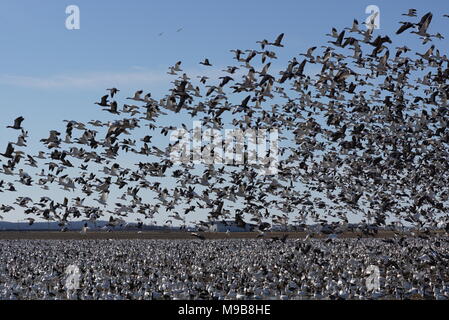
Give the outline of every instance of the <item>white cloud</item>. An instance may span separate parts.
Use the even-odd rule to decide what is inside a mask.
[[[133,87],[140,88],[159,85],[166,86],[185,72],[194,84],[198,81],[197,77],[201,76],[205,76],[209,77],[208,84],[216,84],[220,81],[218,78],[225,75],[230,75],[236,81],[240,81],[241,77],[249,71],[245,68],[241,67],[236,73],[231,75],[223,71],[226,68],[222,66],[215,66],[211,68],[198,68],[186,69],[178,73],[177,76],[167,74],[167,70],[159,70],[155,71],[141,66],[132,66],[130,71],[118,72],[87,72],[72,74],[63,74],[36,76],[0,74],[0,85],[4,85],[42,89],[73,89],[108,88],[114,86],[120,88]],[[278,75],[279,71],[277,68],[270,71],[274,75]]]
[[[69,75],[53,75],[40,77],[34,76],[8,75],[0,75],[0,84],[7,85],[45,89],[62,88],[90,88],[95,87],[124,86],[137,85],[141,86],[160,83],[166,83],[172,79],[165,71],[158,72],[144,71],[134,71],[130,72],[104,72],[88,73]]]

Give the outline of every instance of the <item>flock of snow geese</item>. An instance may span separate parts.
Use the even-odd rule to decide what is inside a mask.
[[[445,35],[431,32],[432,12],[419,17],[411,8],[405,15],[409,21],[401,21],[394,39],[419,47],[394,46],[391,38],[354,21],[351,27],[340,30],[333,28],[326,45],[312,47],[280,68],[275,50],[284,46],[284,33],[272,41],[265,39],[257,42],[261,49],[231,50],[235,64],[224,69],[216,81],[205,75],[190,79],[179,60],[167,73],[177,77],[170,92],[159,100],[141,89],[119,106],[120,89],[112,88],[95,104],[107,113],[108,120],[93,120],[87,123],[66,120],[65,131],[51,130],[36,155],[26,151],[29,135],[22,116],[7,128],[19,132],[16,142],[9,142],[2,157],[0,192],[14,194],[26,189],[26,195],[16,197],[14,203],[0,205],[0,214],[8,219],[20,210],[25,213],[30,225],[36,220],[57,221],[64,231],[75,218],[92,222],[108,218],[110,228],[125,224],[125,218],[135,217],[140,227],[146,222],[165,215],[166,224],[194,219],[199,231],[206,231],[210,222],[233,219],[241,227],[251,222],[261,239],[272,227],[294,225],[306,228],[312,223],[322,225],[322,233],[334,233],[345,228],[354,219],[367,226],[386,227],[410,226],[418,236],[407,238],[398,233],[391,239],[365,239],[289,240],[286,236],[276,239],[223,240],[205,241],[207,234],[193,233],[198,241],[167,240],[1,241],[0,260],[0,298],[65,298],[63,275],[68,263],[79,265],[82,271],[81,286],[70,298],[87,299],[306,299],[425,298],[446,299],[449,295],[448,275],[449,246],[444,231],[449,232],[448,206],[449,186],[448,146],[449,142],[449,59],[434,43],[443,40]],[[174,121],[190,118],[199,121],[207,129],[223,130],[229,126],[240,129],[277,129],[279,133],[279,158],[277,175],[259,175],[260,164],[200,165],[190,162],[175,165],[170,157],[171,141],[165,148],[160,145],[171,131],[175,130]],[[369,291],[364,285],[370,264],[380,269],[380,288]],[[47,196],[31,199],[38,191],[51,194],[56,188],[65,195],[62,200]],[[213,68],[211,61],[206,57],[199,68]],[[193,130],[183,123],[182,127],[193,135]],[[206,219],[194,218],[203,211]],[[147,133],[136,138],[143,129]]]
[[[261,50],[232,50],[237,65],[228,66],[215,84],[206,76],[198,76],[197,84],[183,71],[180,60],[167,73],[179,76],[168,94],[158,101],[140,89],[120,107],[116,99],[121,90],[112,87],[96,104],[113,117],[110,121],[92,120],[88,124],[66,119],[65,133],[51,129],[48,138],[39,140],[44,150],[32,155],[26,152],[28,136],[23,117],[19,117],[7,128],[20,132],[16,142],[9,142],[2,156],[0,192],[18,192],[17,186],[50,191],[57,187],[66,193],[64,199],[17,197],[13,204],[1,204],[0,215],[10,215],[22,210],[31,225],[37,218],[58,222],[63,230],[73,218],[94,221],[108,215],[111,227],[125,223],[124,217],[134,216],[140,225],[160,214],[166,214],[166,223],[183,223],[197,212],[204,211],[208,218],[195,220],[200,231],[208,227],[208,222],[233,219],[240,225],[250,223],[262,231],[276,225],[318,223],[328,228],[345,226],[354,217],[360,222],[381,227],[407,224],[422,231],[448,228],[448,148],[449,138],[447,101],[449,94],[449,59],[433,43],[445,37],[439,33],[429,33],[433,16],[430,12],[418,19],[416,10],[410,9],[404,16],[415,21],[402,21],[397,33],[398,41],[416,43],[423,46],[415,51],[405,45],[394,47],[390,36],[374,35],[374,29],[361,26],[355,19],[351,27],[339,31],[333,28],[327,45],[309,48],[298,61],[294,56],[278,74],[269,71],[277,57],[274,48],[283,47],[283,33],[272,42],[265,39],[257,42]],[[176,126],[163,124],[163,116],[171,121],[190,118],[201,121],[202,127],[223,130],[228,125],[242,130],[253,129],[279,129],[279,159],[277,175],[259,175],[257,165],[246,163],[242,165],[196,165],[191,162],[174,165],[170,158],[171,143],[164,149],[158,146]],[[139,127],[153,133],[135,140]],[[199,63],[206,68],[212,68],[208,58]],[[130,159],[139,159],[133,166]],[[249,152],[245,145],[245,159]],[[117,192],[117,200],[110,199]]]
[[[447,300],[449,296],[449,275],[447,271],[449,259],[449,244],[447,239],[431,239],[403,238],[396,240],[365,238],[361,239],[329,239],[325,241],[313,239],[288,242],[232,239],[201,242],[193,240],[50,240],[46,241],[26,240],[14,240],[2,241],[0,253],[0,299],[30,299],[133,300],[170,299],[263,300],[278,299],[284,300],[329,299],[426,299]],[[78,266],[77,289],[67,290],[67,266]],[[378,286],[369,286],[372,276],[377,276]],[[378,275],[369,272],[373,266],[378,270]]]

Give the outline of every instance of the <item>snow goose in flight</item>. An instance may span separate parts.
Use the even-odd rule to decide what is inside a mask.
[[[14,148],[12,143],[8,143],[7,149],[6,149],[5,153],[1,154],[0,155],[2,155],[4,157],[9,158],[13,158]]]
[[[108,95],[104,95],[104,97],[103,95],[100,102],[96,102],[94,103],[100,106],[104,106],[103,107],[109,106],[108,101],[108,97],[109,97]]]
[[[14,125],[12,126],[7,126],[7,128],[15,129],[16,130],[20,130],[22,129],[21,124],[24,120],[25,119],[21,116],[17,118],[14,121]]]
[[[120,90],[114,87],[115,88],[109,88],[106,90],[110,91],[111,98],[113,98],[115,94],[117,94]]]
[[[268,44],[278,47],[283,47],[283,44],[282,46],[281,42],[284,36],[284,33],[282,33],[276,38],[275,42],[271,43]]]
[[[212,63],[211,65],[209,61],[206,57],[204,61],[199,63],[200,64],[204,65],[205,66],[212,66]]]
[[[143,90],[139,90],[137,91],[136,91],[133,97],[127,97],[126,99],[137,101],[145,101],[140,97],[143,92]]]
[[[415,17],[417,16],[416,12],[417,14],[417,10],[412,8],[413,9],[408,9],[408,12],[404,14],[401,15],[411,17]]]

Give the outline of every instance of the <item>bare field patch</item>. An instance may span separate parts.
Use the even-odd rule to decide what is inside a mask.
[[[88,232],[85,234],[74,231],[67,232],[47,231],[2,231],[0,234],[0,239],[5,240],[11,239],[60,240],[79,240],[124,239],[165,239],[169,240],[176,239],[196,239],[188,232],[159,232],[145,231],[141,232],[127,231],[108,232],[96,231]],[[203,232],[202,235],[211,240],[216,239],[254,239],[258,237],[258,232],[239,232],[228,234],[221,232]],[[269,239],[282,236],[287,234],[289,239],[304,239],[308,234],[304,232],[269,232],[262,238]],[[354,238],[363,236],[359,233],[348,233],[339,234],[337,238]],[[381,232],[373,238],[389,238],[393,236],[394,232]],[[314,235],[313,238],[327,238],[327,235]]]

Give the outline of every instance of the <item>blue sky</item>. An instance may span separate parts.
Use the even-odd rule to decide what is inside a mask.
[[[334,27],[340,30],[344,27],[349,27],[355,17],[361,24],[366,18],[365,8],[372,3],[380,8],[380,29],[376,33],[393,35],[398,27],[398,21],[407,19],[400,16],[410,8],[418,9],[418,17],[431,10],[435,16],[431,26],[432,32],[448,30],[449,19],[440,17],[449,13],[449,1],[307,1],[289,0],[267,1],[263,0],[195,1],[146,1],[85,0],[64,1],[58,0],[32,1],[2,0],[0,4],[0,41],[1,45],[0,74],[0,147],[2,153],[8,141],[15,139],[16,133],[4,128],[20,115],[26,118],[24,125],[30,131],[31,139],[43,139],[51,128],[62,128],[64,119],[83,121],[102,118],[106,115],[93,104],[105,93],[105,89],[114,86],[120,87],[122,97],[131,96],[138,88],[152,93],[154,98],[161,98],[169,87],[168,68],[181,59],[183,70],[198,75],[206,69],[198,63],[206,57],[220,70],[233,63],[231,49],[257,48],[256,40],[267,39],[271,41],[280,33],[286,33],[283,41],[285,48],[278,50],[279,66],[285,66],[287,61],[312,46],[325,44],[328,39],[324,35]],[[68,5],[76,5],[80,8],[81,30],[66,30],[65,23],[67,16],[65,10]],[[447,39],[437,44],[447,54],[448,50]]]
[[[2,124],[21,114],[34,120],[27,125],[34,132],[46,132],[47,122],[60,121],[68,117],[85,119],[99,115],[92,103],[103,94],[105,88],[115,85],[120,86],[124,95],[139,89],[150,91],[156,96],[163,94],[167,87],[167,68],[179,60],[183,60],[183,67],[193,72],[205,70],[197,63],[206,57],[216,66],[225,66],[232,63],[230,49],[256,47],[255,40],[273,39],[281,32],[285,33],[284,43],[286,47],[279,51],[279,60],[285,66],[285,61],[312,46],[324,44],[328,40],[324,36],[334,25],[338,30],[349,25],[355,17],[362,23],[367,16],[365,9],[367,5],[376,4],[381,12],[381,32],[393,33],[397,29],[399,16],[409,8],[417,8],[419,16],[429,11],[441,17],[432,22],[432,30],[446,30],[448,22],[441,18],[442,13],[449,13],[449,3],[445,1],[287,1],[232,1],[142,1],[138,0],[122,1],[63,1],[57,0],[31,1],[3,0],[0,4],[0,40],[1,45],[0,80]],[[81,15],[81,30],[67,30],[65,26],[65,8],[72,4],[78,5]],[[6,129],[1,125],[0,134]]]

